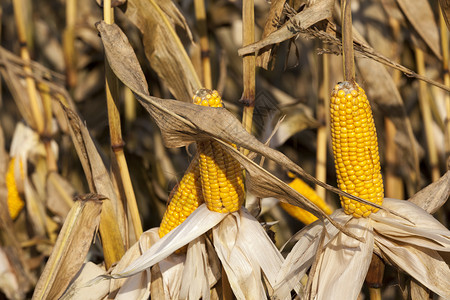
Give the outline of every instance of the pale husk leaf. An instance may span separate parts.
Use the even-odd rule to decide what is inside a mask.
[[[380,250],[383,258],[389,261],[413,277],[431,290],[445,299],[450,299],[450,286],[448,283],[450,276],[450,271],[449,267],[438,253],[437,251],[425,248],[404,244],[398,244],[388,239],[378,237],[374,240],[376,245]]]
[[[316,221],[295,234],[283,247],[284,248],[289,247],[294,241],[295,243],[284,261],[277,278],[277,283],[275,287],[277,296],[292,290],[293,288],[297,289],[301,278],[304,276],[312,264],[316,255],[319,246],[325,245],[339,233],[338,229],[329,222],[325,221],[325,224],[320,221]],[[337,210],[330,216],[340,224],[343,225],[352,217],[342,212],[342,210]],[[321,237],[323,234],[323,239],[321,242]],[[276,299],[282,299],[280,296]]]
[[[419,207],[408,201],[386,198],[385,197],[383,205],[398,212],[403,215],[407,215],[415,224],[411,224],[402,219],[392,215],[388,212],[382,211],[375,213],[370,216],[375,231],[380,235],[401,241],[403,243],[407,243],[440,251],[450,251],[450,231],[431,215]]]
[[[259,222],[243,207],[240,211],[241,218],[237,245],[248,255],[254,259],[261,268],[264,274],[272,286],[274,285],[278,274],[284,259]],[[262,251],[257,251],[260,249],[265,249]]]
[[[369,267],[373,250],[373,236],[372,229],[368,225],[370,221],[366,218],[353,218],[346,225],[355,235],[364,237],[366,243],[361,243],[339,232],[336,237],[331,241],[321,253],[315,270],[311,270],[312,277],[308,278],[312,283],[311,292],[308,299],[332,299],[338,295],[342,299],[356,299],[359,294]]]
[[[168,257],[158,263],[162,275],[165,294],[166,299],[180,299],[180,290],[181,284],[183,280],[182,276],[184,268],[184,264],[186,257],[185,253],[177,254],[174,253]]]
[[[265,294],[264,287],[261,280],[261,268],[254,260],[245,253],[238,243],[241,228],[240,223],[240,215],[238,211],[229,215],[217,226],[212,229],[216,252],[222,263],[222,265],[226,272],[229,282],[234,294],[237,299],[264,299],[268,297]]]
[[[212,272],[209,264],[208,257],[210,255],[216,256],[215,251],[207,252],[205,242],[205,238],[202,236],[189,243],[182,277],[183,279],[180,289],[180,299],[210,299],[210,288],[216,283],[219,278],[217,272]]]
[[[76,277],[74,281],[63,295],[58,299],[63,300],[78,299],[95,300],[102,299],[108,295],[109,289],[109,281],[107,280],[98,281],[93,284],[87,284],[91,279],[106,274],[105,270],[91,262],[86,262],[82,267]]]
[[[129,248],[119,262],[115,266],[112,272],[118,273],[125,269],[129,264],[141,256],[143,252],[149,249],[159,238],[158,232],[158,228],[153,228],[143,233],[140,237],[139,241]],[[115,279],[111,281],[110,289],[111,293],[113,293],[119,290],[123,286],[127,279]],[[138,273],[135,276],[141,277],[141,273]],[[151,276],[148,276],[149,284],[150,282]]]
[[[204,233],[219,223],[226,215],[209,211],[204,204],[198,208],[181,224],[155,243],[150,249],[146,251],[137,259],[130,264],[122,271],[111,274],[111,278],[122,278],[131,276],[144,270],[161,261],[177,250]]]
[[[148,300],[150,293],[150,289],[151,275],[149,269],[144,271],[129,278],[127,278],[125,282],[114,299],[119,300],[126,300],[130,299],[139,300]]]

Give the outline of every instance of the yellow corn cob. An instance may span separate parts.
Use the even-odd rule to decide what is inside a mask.
[[[24,200],[20,196],[17,188],[17,184],[15,178],[15,156],[10,160],[9,164],[5,179],[8,193],[7,198],[7,202],[9,213],[12,219],[16,219],[18,215],[23,208],[25,204]],[[22,163],[19,159],[21,179],[24,177]]]
[[[290,186],[301,194],[320,208],[328,215],[333,212],[331,208],[326,203],[309,185],[299,178],[295,178],[289,185]],[[306,225],[307,225],[317,220],[317,217],[305,210],[297,206],[289,204],[290,203],[280,202],[280,206],[293,217],[297,219]]]
[[[189,215],[203,202],[201,190],[198,155],[197,155],[191,163],[179,184],[175,186],[171,193],[171,199],[163,218],[159,228],[159,235],[161,238],[183,222],[184,222]]]
[[[202,192],[205,203],[210,210],[223,213],[233,212],[239,210],[243,203],[245,197],[243,175],[239,162],[226,152],[218,142],[214,141],[202,141],[197,143],[198,151],[199,155],[200,175],[202,186]],[[194,103],[198,105],[213,107],[223,107],[222,101],[217,91],[213,91],[205,89],[198,90],[193,98]]]
[[[355,83],[343,82],[336,85],[332,93],[331,100],[331,126],[333,150],[335,158],[335,163],[339,188],[342,190],[371,202],[381,205],[383,201],[384,194],[382,178],[381,174],[376,131],[370,105],[363,89]],[[371,206],[362,204],[358,202],[345,197],[341,197],[341,204],[347,214],[351,214],[355,217],[366,217],[372,212],[379,210]]]

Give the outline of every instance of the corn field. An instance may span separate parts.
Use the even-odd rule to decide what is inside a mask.
[[[413,299],[450,299],[450,206],[450,87],[449,54],[450,1],[344,0],[220,0],[165,0],[1,0],[0,13],[0,299]]]

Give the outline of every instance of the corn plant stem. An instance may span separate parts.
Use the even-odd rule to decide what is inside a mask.
[[[352,23],[351,8],[351,0],[342,0],[341,3],[342,14],[341,12],[342,20],[342,34],[343,56],[344,80],[351,82],[355,81],[354,53],[353,46]]]
[[[419,101],[423,119],[427,144],[428,156],[431,169],[432,181],[434,182],[440,178],[440,173],[439,169],[438,160],[437,150],[435,144],[433,132],[433,123],[430,105],[431,100],[427,91],[427,87],[424,82],[420,81],[419,84]],[[416,46],[415,51],[417,70],[418,74],[425,75],[425,67],[424,54],[422,50],[417,47]]]
[[[369,288],[369,292],[370,298],[372,300],[379,300],[383,299],[381,297],[381,290],[378,288]]]
[[[44,120],[37,95],[36,86],[35,82],[32,77],[32,71],[30,66],[31,60],[27,45],[25,24],[23,23],[25,22],[23,14],[24,8],[21,0],[13,0],[14,14],[18,37],[20,45],[20,55],[24,62],[24,72],[28,75],[25,80],[26,80],[27,91],[30,103],[30,107],[33,118],[34,124],[32,125],[39,135],[43,133],[44,127]]]
[[[205,0],[194,0],[197,27],[200,37],[201,62],[202,64],[202,74],[203,84],[205,88],[212,89],[211,67],[210,60],[209,41],[208,39],[207,24],[205,6]]]
[[[143,231],[138,209],[135,194],[131,182],[130,176],[123,149],[124,144],[121,136],[120,117],[119,112],[114,99],[118,99],[118,82],[116,77],[110,67],[107,60],[105,60],[106,87],[106,94],[108,110],[108,118],[110,130],[111,144],[118,164],[127,203],[130,213],[133,225],[136,240],[138,240]],[[114,22],[113,10],[111,7],[111,0],[104,0],[104,19],[106,23],[111,24]]]
[[[46,157],[47,167],[49,172],[57,172],[57,165],[55,156],[51,148],[52,126],[52,110],[51,103],[50,88],[45,83],[41,83],[38,85],[42,101],[44,113],[44,127],[43,132],[41,135],[41,139],[44,144],[46,152]]]
[[[316,167],[316,178],[322,182],[326,182],[326,173],[327,153],[328,127],[329,121],[327,117],[329,114],[328,110],[329,104],[329,95],[330,91],[329,76],[329,59],[328,55],[322,55],[320,56],[322,71],[322,80],[320,81],[319,92],[319,100],[317,106],[317,119],[321,125],[318,129],[317,134],[317,144]],[[317,185],[316,186],[316,192],[318,196],[324,200],[326,199],[326,189]]]
[[[77,9],[77,0],[68,0],[66,3],[66,26],[63,33],[63,44],[64,56],[66,68],[66,78],[67,84],[70,88],[74,88],[76,85],[76,65],[75,48],[74,44],[75,42],[75,29]]]
[[[439,11],[439,20],[441,40],[443,69],[443,74],[444,82],[445,86],[450,87],[449,58],[449,45],[448,32],[446,24],[441,9]],[[444,123],[445,125],[445,148],[446,158],[450,157],[450,94],[445,92],[445,96],[446,118]]]
[[[256,65],[256,57],[254,53],[243,56],[243,93],[241,101],[244,105],[243,118],[242,122],[245,129],[250,133],[252,132],[253,113],[255,104],[255,87]],[[243,1],[243,9],[242,13],[243,19],[243,46],[245,46],[254,43],[255,39],[254,16],[254,0]]]

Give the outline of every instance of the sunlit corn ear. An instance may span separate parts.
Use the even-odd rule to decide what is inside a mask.
[[[196,155],[186,171],[179,184],[176,185],[172,191],[170,201],[159,228],[159,236],[162,237],[186,220],[186,219],[203,201],[201,188],[199,164],[198,155]]]
[[[16,180],[16,174],[19,169],[20,178],[24,179],[24,172],[21,159],[19,158],[18,162],[19,168],[15,168],[16,158],[12,157],[9,163],[7,172],[5,178],[8,193],[7,198],[7,202],[9,213],[12,219],[16,219],[19,214],[22,210],[25,204],[24,200],[21,197],[19,193]]]
[[[381,205],[383,201],[383,185],[379,157],[377,137],[371,108],[369,102],[363,89],[355,83],[345,82],[341,82],[336,85],[332,93],[330,103],[331,123],[332,143],[339,188],[344,191],[374,203]],[[351,214],[355,217],[366,217],[378,209],[341,196],[341,204],[347,214]]]
[[[327,205],[327,204],[309,185],[299,178],[296,177],[289,185],[290,186],[309,200],[315,204],[324,211],[328,215],[332,213],[333,211],[331,207]],[[290,203],[280,202],[280,206],[293,217],[300,221],[306,225],[310,224],[318,219],[317,217],[305,210],[297,206],[289,204]]]
[[[200,156],[200,175],[202,186],[202,192],[205,203],[210,210],[223,213],[234,212],[240,209],[244,201],[245,197],[243,174],[240,163],[230,156],[217,141],[202,141],[197,143],[198,152]],[[209,107],[224,107],[221,98],[217,91],[213,91],[205,89],[198,90],[193,98],[193,102],[198,105]]]

